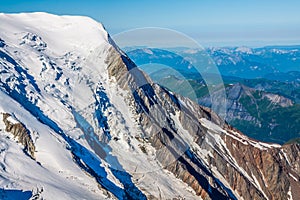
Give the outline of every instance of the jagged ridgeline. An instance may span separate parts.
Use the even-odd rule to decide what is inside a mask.
[[[235,47],[214,47],[202,49],[186,48],[172,48],[165,50],[157,48],[138,47],[124,48],[131,59],[142,69],[149,74],[152,80],[168,89],[191,99],[206,107],[214,107],[212,104],[212,98],[217,102],[222,102],[224,87],[218,89],[211,83],[207,83],[207,80],[217,80],[220,72],[222,76],[227,98],[226,109],[226,121],[231,125],[242,131],[246,135],[257,140],[267,142],[272,142],[283,144],[289,141],[300,137],[299,108],[300,96],[299,89],[300,73],[297,68],[300,64],[299,56],[300,50],[300,46],[268,46],[259,48]],[[218,72],[209,68],[201,69],[206,64],[202,64],[203,57],[209,56],[219,70]],[[199,66],[201,76],[192,66]],[[156,64],[161,62],[163,65]],[[209,91],[209,88],[215,88]]]
[[[283,145],[264,143],[249,138],[222,121],[218,116],[209,109],[157,85],[145,74],[117,47],[101,24],[87,17],[67,16],[58,16],[45,13],[29,13],[27,14],[1,14],[0,41],[0,112],[5,113],[0,121],[0,143],[1,199],[12,199],[15,194],[25,198],[29,196],[36,199],[54,199],[58,197],[65,199],[272,199],[297,199],[300,195],[300,145],[295,143]]]

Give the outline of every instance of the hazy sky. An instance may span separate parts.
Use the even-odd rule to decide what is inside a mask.
[[[271,44],[300,44],[300,0],[294,0],[227,0],[184,0],[153,0],[149,1],[145,0],[114,0],[67,0],[63,1],[45,0],[0,0],[0,12],[18,12],[43,11],[58,14],[84,15],[89,16],[103,23],[108,31],[113,35],[119,32],[134,28],[149,27],[157,27],[170,28],[184,33],[190,36],[204,45],[246,45],[255,46]]]

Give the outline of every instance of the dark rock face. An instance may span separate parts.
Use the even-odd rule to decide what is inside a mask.
[[[3,41],[0,37],[0,48],[4,47],[6,45],[4,39]]]
[[[290,194],[295,198],[300,190],[299,161],[300,153],[298,144],[282,146],[276,145],[271,145],[252,140],[242,134],[225,123],[215,114],[210,109],[202,107],[187,99],[171,93],[155,84],[132,63],[126,56],[122,55],[112,47],[107,60],[109,77],[114,77],[120,87],[129,91],[129,102],[134,102],[136,120],[138,121],[143,130],[144,137],[157,151],[156,155],[159,162],[177,177],[194,189],[197,195],[204,199],[288,199]],[[180,124],[187,132],[189,136],[193,140],[192,144],[187,144],[181,139],[182,134],[174,120],[176,113]],[[206,127],[205,120],[212,122],[224,131],[219,131]],[[291,178],[290,173],[294,175],[295,180]],[[181,147],[182,151],[174,150]]]
[[[291,148],[291,146],[277,147],[273,147],[265,149],[261,149],[251,145],[244,143],[239,142],[231,137],[226,136],[223,137],[230,152],[236,160],[239,166],[247,172],[247,174],[251,174],[256,180],[255,182],[259,184],[261,189],[257,192],[257,186],[256,188],[252,185],[244,181],[240,174],[232,173],[232,170],[225,167],[226,174],[228,179],[233,188],[237,188],[240,193],[243,194],[246,199],[288,199],[287,190],[288,192],[291,184],[289,175],[290,171],[296,172],[297,168],[293,166],[288,164],[289,161],[284,157],[284,153],[286,150]],[[299,159],[299,151],[293,151],[293,153],[287,153],[292,156],[291,160]],[[294,145],[297,149],[300,145]],[[299,175],[297,175],[298,180],[300,179]],[[249,188],[246,190],[244,189]]]
[[[46,49],[47,45],[40,36],[37,35],[33,33],[28,33],[22,38],[22,42],[19,44],[22,45],[26,44],[35,49],[38,51],[44,51]]]
[[[250,139],[231,127],[208,108],[202,107],[188,99],[172,93],[164,88],[152,82],[149,77],[139,70],[133,62],[114,45],[107,49],[109,53],[106,60],[108,74],[111,82],[116,82],[121,89],[125,90],[123,98],[128,107],[132,108],[133,118],[142,132],[136,137],[145,143],[150,144],[155,150],[155,159],[165,171],[172,173],[176,178],[190,186],[201,199],[276,199],[283,199],[296,198],[300,196],[300,144],[293,144],[282,146],[263,143]],[[103,190],[107,191],[108,198],[115,196],[120,199],[163,199],[155,193],[149,194],[132,181],[132,174],[115,170],[110,170],[125,188],[113,184],[108,178],[102,176],[101,164],[90,151],[65,134],[57,124],[39,110],[34,115],[42,122],[61,135],[70,147],[73,159],[79,167],[96,179]],[[12,115],[4,113],[3,118],[6,131],[11,133],[24,147],[24,151],[34,159],[35,146],[29,131],[24,124],[11,119]],[[118,141],[119,137],[111,137],[105,112],[97,112],[98,119],[103,121],[102,125],[107,134],[103,139],[99,137],[86,138],[90,146],[94,146],[95,153],[101,158],[105,157],[111,153],[103,150],[101,144],[94,143],[94,138],[104,143],[112,139]],[[38,51],[44,51],[47,46],[39,36],[32,34],[28,34],[23,39],[21,45],[28,45]],[[105,111],[109,99],[99,86],[96,91],[99,98],[96,105]],[[85,126],[78,125],[83,117],[75,112],[72,112],[78,127],[86,133]],[[7,54],[2,53],[4,58],[17,67],[19,74],[25,74],[21,67],[14,62]],[[243,88],[235,87],[230,95],[232,99],[239,98]],[[35,81],[29,75],[20,80],[29,79],[35,86]],[[147,155],[147,149],[142,145],[138,147]],[[289,103],[278,99],[273,99],[277,102]],[[98,136],[94,133],[88,133],[94,136]],[[240,109],[238,104],[236,110]],[[86,125],[84,121],[81,125]]]
[[[5,131],[9,132],[15,137],[13,138],[17,138],[19,143],[21,143],[24,147],[24,151],[27,152],[30,157],[34,159],[35,158],[34,154],[35,150],[35,146],[31,137],[28,129],[21,123],[13,123],[7,119],[12,116],[11,115],[7,113],[3,113],[3,121],[5,125],[6,126]]]

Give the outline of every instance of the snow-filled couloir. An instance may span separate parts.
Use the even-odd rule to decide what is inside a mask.
[[[300,147],[296,144],[282,146],[258,142],[248,138],[222,121],[218,116],[209,110],[154,83],[117,47],[101,24],[87,17],[69,16],[58,16],[45,13],[24,13],[20,14],[0,14],[0,171],[0,199],[10,199],[17,195],[41,199],[171,199],[296,199],[300,189]]]

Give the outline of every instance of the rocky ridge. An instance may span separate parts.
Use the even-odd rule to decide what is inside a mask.
[[[203,107],[152,82],[150,78],[136,67],[126,54],[119,49],[101,25],[88,18],[57,16],[41,13],[1,16],[5,26],[0,28],[6,30],[0,35],[2,44],[0,57],[1,77],[0,82],[1,98],[10,100],[17,109],[13,113],[19,116],[28,115],[35,120],[26,123],[20,130],[30,129],[39,130],[40,136],[35,142],[36,148],[35,152],[36,162],[25,160],[22,153],[13,154],[41,175],[42,196],[51,198],[58,192],[67,199],[91,198],[144,199],[271,199],[295,199],[298,195],[299,187],[299,144],[281,145],[264,143],[250,139],[231,127],[208,108]],[[36,179],[19,176],[18,183],[14,182],[14,172],[0,169],[1,174],[6,177],[2,187],[36,187]],[[77,33],[78,27],[85,27],[83,31],[91,36],[82,41],[83,34]],[[0,161],[6,170],[13,165],[8,162]],[[24,136],[25,144],[32,149],[29,138]],[[2,155],[9,157],[9,148],[4,148]],[[0,137],[1,141],[13,145],[8,139]],[[6,110],[9,104],[1,105],[1,109]],[[22,123],[26,118],[17,117]],[[48,180],[48,174],[56,178]],[[66,190],[56,190],[63,186]],[[55,23],[48,24],[44,21],[50,21]],[[36,30],[37,24],[43,25]],[[12,25],[12,29],[4,28]],[[25,43],[19,42],[26,39]]]
[[[34,153],[35,151],[35,146],[30,134],[29,130],[20,122],[14,119],[10,114],[6,113],[2,113],[2,119],[5,125],[5,131],[6,131],[12,134],[14,138],[16,138],[18,142],[22,144],[24,147],[24,151],[28,153],[28,154],[31,158],[35,159]]]

